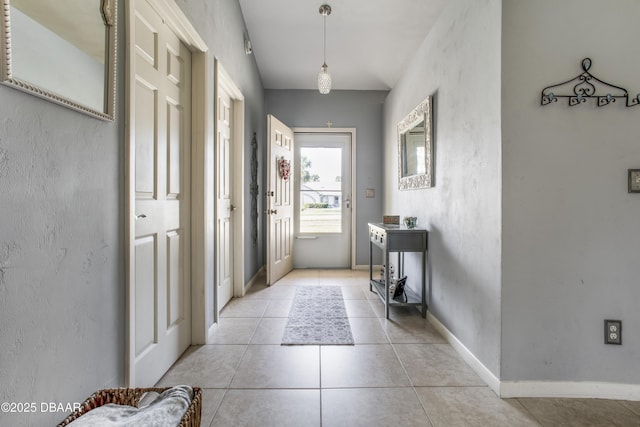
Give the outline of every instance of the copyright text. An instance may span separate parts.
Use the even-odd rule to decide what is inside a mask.
[[[0,412],[5,413],[55,413],[62,412],[66,413],[75,411],[81,408],[81,403],[77,402],[60,403],[60,402],[4,402],[0,404]]]

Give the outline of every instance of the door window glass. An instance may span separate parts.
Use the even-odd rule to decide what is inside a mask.
[[[300,210],[299,214],[300,224],[300,233],[342,233],[342,227],[341,217],[342,213],[342,148],[315,147],[300,147]]]

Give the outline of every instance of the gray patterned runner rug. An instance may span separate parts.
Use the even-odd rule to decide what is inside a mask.
[[[285,328],[282,341],[282,345],[353,345],[354,342],[343,299],[341,288],[337,286],[310,286],[297,288],[287,324]]]

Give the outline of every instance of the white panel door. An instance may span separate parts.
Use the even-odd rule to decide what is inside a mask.
[[[272,115],[268,115],[268,133],[269,137],[267,163],[267,231],[267,284],[273,284],[293,269],[293,249],[294,205],[293,201],[294,161],[294,136],[292,130]],[[283,173],[288,165],[289,175]]]
[[[296,164],[299,165],[296,173],[295,192],[296,220],[295,224],[296,240],[294,251],[294,268],[351,268],[351,245],[352,227],[351,190],[352,186],[351,159],[352,133],[340,133],[302,132],[295,134],[296,144]]]
[[[134,236],[132,265],[134,282],[130,284],[129,322],[135,324],[129,328],[129,386],[153,386],[188,347],[191,339],[190,231],[191,81],[191,56],[188,50],[163,22],[145,0],[135,0],[132,34],[135,44],[134,62],[131,66],[131,104],[135,114],[129,152],[135,165],[134,188],[135,200],[133,224]]]
[[[233,243],[233,213],[235,209],[232,203],[233,175],[231,168],[233,161],[232,129],[233,119],[233,99],[223,85],[217,85],[217,128],[216,145],[217,167],[216,189],[217,215],[216,219],[217,259],[217,281],[218,287],[217,292],[218,310],[222,309],[233,296],[233,256],[234,252]]]

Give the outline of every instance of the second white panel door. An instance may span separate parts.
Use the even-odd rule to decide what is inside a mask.
[[[294,246],[294,268],[351,268],[351,262],[351,133],[295,133],[296,147],[295,206],[295,230],[296,242]]]
[[[234,162],[233,155],[234,149],[233,145],[234,139],[232,134],[233,122],[233,100],[230,94],[222,84],[217,86],[217,122],[216,155],[217,160],[216,199],[217,213],[216,217],[217,271],[217,310],[221,310],[233,297],[233,280],[234,262],[233,212],[235,208],[232,203],[233,181],[232,166]]]

